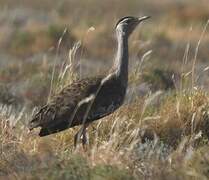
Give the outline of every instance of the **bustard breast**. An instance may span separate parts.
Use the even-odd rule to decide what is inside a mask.
[[[110,81],[110,82],[104,85],[101,89],[96,98],[88,117],[88,119],[95,120],[103,117],[108,115],[112,113],[117,109],[123,104],[124,98],[126,93],[126,89],[120,81]]]

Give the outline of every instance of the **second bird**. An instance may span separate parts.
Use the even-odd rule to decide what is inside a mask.
[[[112,69],[107,75],[103,75],[92,78],[87,78],[80,80],[76,81],[62,89],[57,95],[53,96],[49,102],[44,106],[34,115],[29,123],[29,129],[31,130],[34,128],[41,127],[39,135],[44,136],[59,132],[78,125],[83,125],[80,129],[76,134],[74,138],[74,145],[76,145],[78,140],[82,137],[82,144],[85,144],[87,141],[86,133],[86,129],[90,123],[112,113],[122,105],[124,100],[128,83],[128,61],[129,57],[128,50],[128,39],[130,35],[137,26],[139,24],[143,21],[149,18],[149,16],[139,17],[124,17],[118,21],[115,28],[116,32],[117,44],[117,50]]]

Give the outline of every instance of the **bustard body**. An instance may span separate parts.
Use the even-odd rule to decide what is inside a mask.
[[[148,18],[147,16],[141,18],[129,17],[125,17],[118,21],[116,28],[117,43],[118,43],[117,51],[113,67],[109,74],[105,76],[100,76],[93,78],[88,78],[76,81],[62,89],[58,94],[51,98],[51,101],[41,108],[35,115],[32,119],[29,124],[29,128],[32,129],[41,126],[40,136],[43,136],[51,134],[85,123],[83,128],[79,131],[81,135],[85,136],[85,130],[88,124],[93,121],[101,118],[110,114],[122,105],[126,92],[128,81],[128,37],[139,23],[144,20]],[[91,95],[95,95],[93,101],[79,104],[82,100],[91,96]],[[86,114],[87,111],[86,121],[83,121],[83,119]],[[89,112],[87,112],[88,107],[90,107]]]

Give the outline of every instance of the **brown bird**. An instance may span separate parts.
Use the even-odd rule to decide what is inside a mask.
[[[129,36],[137,26],[141,22],[149,18],[149,16],[139,17],[124,17],[117,22],[116,27],[117,47],[117,51],[113,66],[109,74],[105,75],[98,76],[93,78],[87,78],[80,80],[74,82],[65,87],[56,95],[52,97],[50,101],[37,112],[29,123],[29,129],[32,130],[32,129],[40,126],[41,128],[39,135],[44,136],[62,131],[67,129],[79,125],[83,125],[80,129],[76,134],[74,138],[74,145],[76,146],[78,140],[82,137],[82,144],[84,145],[87,141],[86,133],[86,129],[90,123],[112,113],[122,105],[124,100],[128,83],[128,61],[129,57],[128,50],[128,40]]]

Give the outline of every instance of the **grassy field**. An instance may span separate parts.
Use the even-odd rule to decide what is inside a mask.
[[[209,66],[208,62],[209,56],[209,6],[207,0],[187,0],[183,1],[163,0],[154,2],[150,0],[139,1],[135,0],[126,1],[112,0],[103,1],[89,0],[83,1],[63,0],[59,1],[51,0],[38,1],[18,0],[0,0],[0,134],[0,180],[34,179],[111,180],[136,180],[134,179],[157,180],[205,180],[209,179],[209,81],[208,74]],[[79,127],[77,127],[58,134],[42,138],[38,136],[39,129],[31,132],[28,131],[27,124],[33,114],[40,106],[45,104],[50,94],[56,93],[60,88],[78,78],[95,75],[108,70],[111,65],[115,49],[114,25],[119,18],[127,15],[152,15],[151,19],[138,28],[130,38],[130,63],[129,86],[125,103],[121,108],[111,115],[93,123],[88,129],[89,143],[85,150],[80,146],[75,150],[73,146],[73,137]]]

